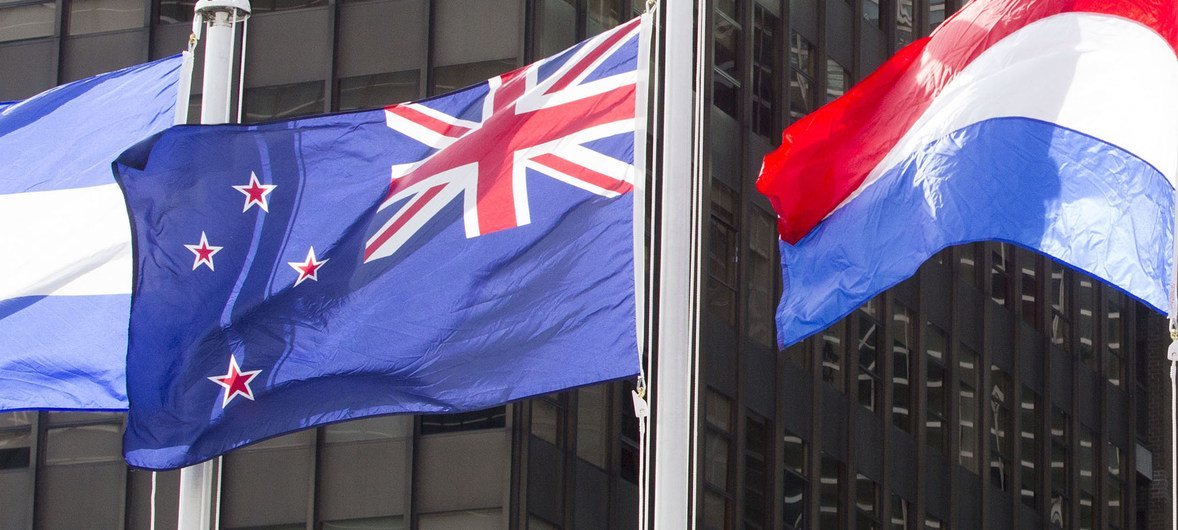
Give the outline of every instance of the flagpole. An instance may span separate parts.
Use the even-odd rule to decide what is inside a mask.
[[[195,13],[193,28],[194,37],[199,39],[203,28],[205,32],[205,57],[203,73],[201,124],[221,124],[229,121],[231,109],[233,62],[237,23],[247,19],[251,11],[249,0],[199,0],[194,7]],[[220,477],[220,457],[203,463],[181,469],[180,474],[178,518],[177,530],[211,530],[219,526]],[[187,100],[176,104],[187,106]]]
[[[689,51],[693,50],[695,9],[698,0],[663,0],[662,7],[662,89],[660,120],[662,141],[657,176],[661,184],[661,214],[657,308],[654,386],[652,390],[653,410],[653,484],[652,528],[693,528],[696,512],[695,491],[696,436],[694,432],[697,394],[697,366],[700,253],[699,199],[702,185],[698,160],[697,121],[701,115],[695,99],[701,92],[695,72],[696,58]]]

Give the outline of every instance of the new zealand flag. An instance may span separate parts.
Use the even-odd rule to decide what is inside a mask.
[[[636,112],[644,78],[641,19],[637,19],[549,59],[442,97],[375,110],[247,126],[185,126],[173,128],[125,152],[114,166],[132,216],[136,266],[127,363],[130,410],[124,448],[130,465],[165,470],[194,464],[234,448],[302,428],[371,415],[470,411],[558,390],[631,376],[637,372],[633,210],[636,130],[645,119]]]

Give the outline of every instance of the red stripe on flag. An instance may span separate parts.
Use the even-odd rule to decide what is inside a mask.
[[[569,85],[580,75],[584,72],[599,58],[607,52],[620,40],[625,36],[640,22],[640,18],[635,18],[624,26],[610,34],[604,42],[596,46],[592,51],[580,60],[549,88],[546,93],[552,93],[564,89]]]
[[[394,105],[396,106],[386,107],[386,111],[404,118],[429,129],[434,132],[448,137],[457,138],[469,132],[469,128],[450,124],[435,118],[413,108],[405,105]]]
[[[364,259],[366,261],[414,216],[435,196],[447,185],[445,183],[431,188],[413,198],[412,201],[396,221],[381,232],[376,239],[365,248]]]
[[[532,158],[533,162],[540,164],[558,172],[565,174],[599,188],[616,192],[620,194],[632,190],[631,184],[602,173],[592,170],[582,165],[571,162],[566,159],[553,154],[544,154]]]
[[[944,22],[933,34],[904,48],[845,95],[790,126],[783,133],[781,146],[765,157],[756,188],[770,199],[779,217],[779,231],[783,240],[795,244],[860,186],[867,177],[956,74],[994,44],[1027,25],[1049,16],[1070,12],[1089,12],[1119,16],[1150,26],[1178,50],[1178,2],[1166,0],[975,0]]]

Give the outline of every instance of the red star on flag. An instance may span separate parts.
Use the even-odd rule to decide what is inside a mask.
[[[228,371],[225,375],[208,377],[209,380],[225,388],[225,393],[223,398],[222,407],[225,408],[233,398],[239,395],[252,401],[255,400],[249,383],[263,370],[254,370],[242,372],[234,356],[230,355],[230,361]]]
[[[268,204],[267,200],[268,194],[278,186],[273,184],[261,184],[255,173],[251,171],[249,184],[243,185],[231,186],[242,193],[246,196],[245,203],[243,207],[243,212],[248,211],[250,207],[256,204],[263,210],[268,213]]]
[[[317,261],[313,247],[310,247],[305,262],[288,262],[288,264],[297,271],[299,275],[294,286],[297,286],[305,280],[309,279],[317,282],[317,273],[321,266],[327,262],[331,258]]]
[[[218,246],[212,246],[208,244],[206,233],[202,231],[199,244],[190,245],[183,245],[189,250],[195,254],[195,257],[192,269],[195,271],[201,264],[206,265],[211,271],[214,270],[213,256],[224,247]]]

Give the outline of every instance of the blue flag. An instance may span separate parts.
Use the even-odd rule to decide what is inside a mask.
[[[125,153],[115,166],[131,212],[137,259],[127,364],[130,412],[123,450],[130,465],[158,470],[190,465],[247,444],[306,427],[378,414],[470,411],[568,388],[637,374],[633,209],[635,135],[640,25],[636,20],[552,58],[443,97],[376,110],[246,126],[175,127]]]
[[[111,174],[110,164],[123,150],[173,124],[181,59],[180,55],[66,84],[19,102],[0,103],[0,230],[0,245],[5,259],[0,260],[0,411],[30,409],[119,410],[126,408],[125,364],[132,267],[130,232],[124,200]]]

